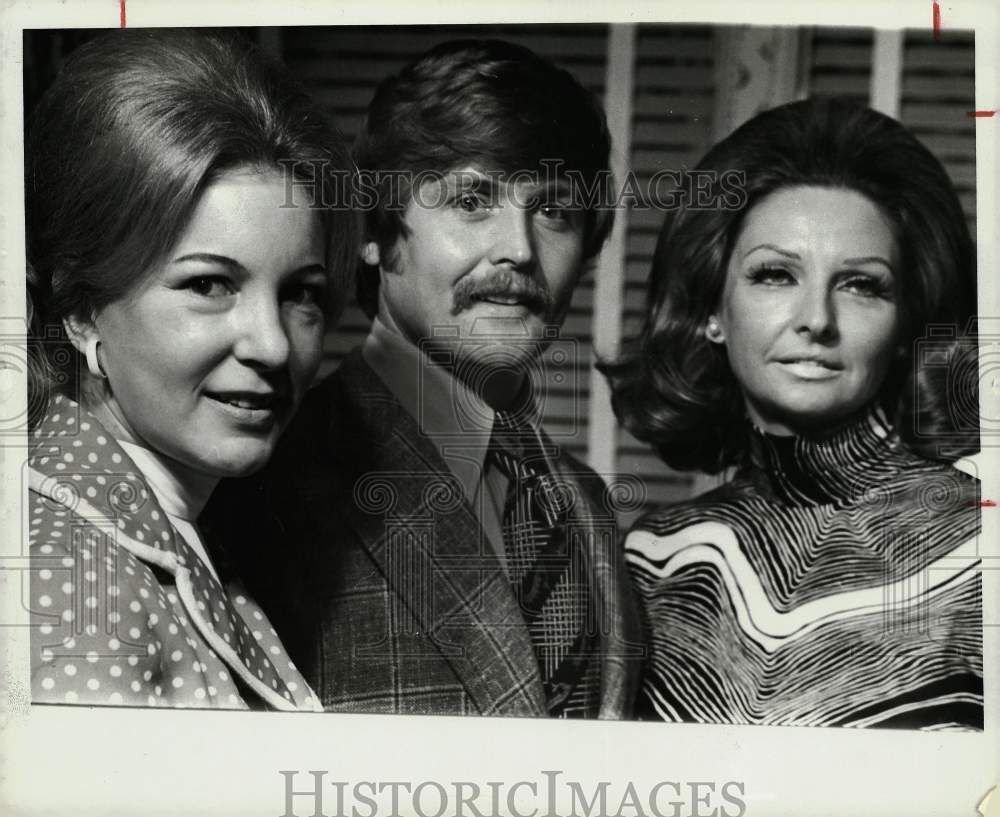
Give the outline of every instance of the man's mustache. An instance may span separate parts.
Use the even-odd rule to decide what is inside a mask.
[[[507,270],[500,270],[486,278],[478,279],[464,278],[457,283],[453,289],[453,303],[451,314],[456,315],[469,308],[476,302],[489,297],[515,298],[534,312],[548,314],[552,307],[552,297],[544,283],[531,276]]]

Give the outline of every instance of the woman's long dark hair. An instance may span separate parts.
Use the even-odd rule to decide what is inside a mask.
[[[613,389],[613,405],[620,422],[636,437],[651,444],[668,466],[714,473],[741,461],[746,445],[745,409],[741,389],[729,366],[724,349],[706,340],[705,325],[721,299],[729,256],[747,212],[766,196],[780,189],[806,185],[854,190],[874,202],[892,223],[901,254],[899,294],[903,327],[900,340],[907,351],[891,368],[879,396],[904,444],[926,457],[950,459],[978,449],[977,374],[974,338],[965,334],[976,309],[975,252],[965,218],[950,179],[939,161],[896,120],[844,99],[811,99],[781,106],[756,116],[710,150],[697,169],[718,173],[716,206],[710,209],[693,208],[688,201],[669,214],[658,238],[648,285],[647,309],[642,329],[619,360],[600,364]],[[745,197],[738,207],[731,207],[733,173],[741,173]],[[934,355],[921,354],[933,346]]]
[[[317,201],[330,201],[337,174],[351,173],[352,166],[342,136],[284,66],[239,37],[177,29],[130,29],[101,36],[76,50],[33,112],[26,140],[26,231],[27,235],[29,344],[35,353],[29,375],[29,421],[36,420],[53,388],[75,397],[80,361],[65,337],[62,321],[72,315],[90,319],[95,311],[125,294],[164,258],[182,234],[204,188],[225,171],[246,166],[285,171],[287,180],[313,184]],[[345,208],[319,210],[327,235],[327,262],[334,296],[328,308],[333,316],[340,312],[356,262],[358,234],[355,214]]]

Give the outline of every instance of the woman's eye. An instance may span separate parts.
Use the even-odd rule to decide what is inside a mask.
[[[855,274],[844,278],[841,284],[842,288],[864,297],[875,298],[887,298],[892,296],[892,287],[878,277],[861,274]]]
[[[791,272],[783,267],[771,266],[760,266],[749,271],[748,276],[752,283],[756,284],[775,285],[788,285],[795,282],[795,277]]]
[[[202,297],[212,298],[223,297],[232,294],[234,290],[233,286],[229,279],[222,276],[203,275],[191,278],[186,281],[185,287],[193,293]]]

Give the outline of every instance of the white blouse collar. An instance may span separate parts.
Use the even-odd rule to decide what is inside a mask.
[[[166,513],[194,523],[207,503],[218,482],[218,478],[197,474],[170,461],[149,449],[119,438],[117,441],[141,471]]]

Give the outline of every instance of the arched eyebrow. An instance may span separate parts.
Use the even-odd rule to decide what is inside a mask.
[[[247,273],[246,268],[236,260],[229,257],[212,253],[197,252],[183,255],[172,260],[172,263],[195,262],[219,265],[227,268],[234,273]]]
[[[843,260],[844,265],[859,266],[872,263],[876,263],[884,266],[888,269],[890,273],[894,273],[894,269],[888,260],[880,256],[865,256],[867,257],[848,258]]]
[[[876,263],[884,266],[888,269],[890,273],[894,273],[894,269],[889,261],[883,257],[879,256],[867,256],[863,257],[847,258],[842,260],[841,264],[852,266],[859,266],[871,263]],[[764,243],[755,246],[749,250],[743,255],[744,259],[754,252],[758,250],[764,249],[773,251],[791,260],[800,261],[802,257],[798,254],[769,243]]]
[[[219,265],[226,268],[231,272],[238,275],[249,275],[248,270],[239,262],[229,257],[212,253],[197,252],[183,255],[173,260],[171,263],[194,262]],[[291,274],[300,275],[318,273],[325,275],[327,271],[325,266],[320,263],[312,263],[292,270]]]
[[[801,256],[798,254],[782,248],[776,245],[768,243],[763,243],[753,247],[744,254],[744,259],[754,252],[761,249],[765,249],[773,251],[792,260],[801,260]]]

